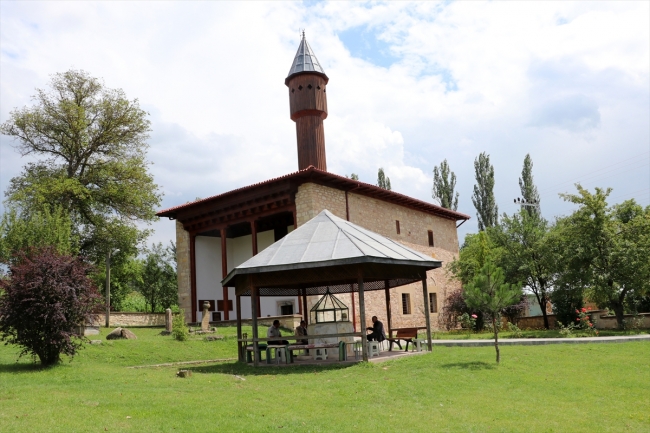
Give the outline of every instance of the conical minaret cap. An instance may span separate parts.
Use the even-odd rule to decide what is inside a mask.
[[[307,41],[303,31],[301,42],[288,75],[285,81],[286,84],[293,75],[310,72],[321,74],[327,77],[323,69]]]

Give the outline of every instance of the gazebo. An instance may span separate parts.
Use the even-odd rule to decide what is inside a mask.
[[[420,281],[422,285],[428,345],[430,351],[432,346],[426,272],[442,266],[441,262],[407,247],[400,243],[335,216],[327,210],[323,210],[320,214],[231,271],[222,282],[223,286],[234,286],[237,299],[237,332],[240,362],[246,358],[241,346],[242,341],[240,296],[251,296],[253,335],[253,350],[257,355],[259,342],[267,340],[258,336],[257,319],[257,296],[307,296],[358,292],[360,321],[365,328],[365,314],[364,291],[385,290],[387,301],[387,318],[390,323],[389,289]],[[368,360],[368,352],[365,329],[359,333],[331,335],[341,337],[360,336],[362,340],[362,354],[364,362]],[[254,365],[258,366],[259,356],[254,356]]]

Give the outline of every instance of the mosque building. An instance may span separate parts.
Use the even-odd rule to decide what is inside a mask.
[[[302,39],[285,83],[288,89],[291,120],[296,123],[298,171],[193,202],[160,211],[156,214],[176,221],[176,237],[179,305],[185,312],[188,323],[200,320],[203,301],[210,301],[211,321],[236,320],[235,287],[222,287],[221,282],[231,270],[305,223],[326,209],[335,215],[442,261],[444,267],[428,272],[429,303],[432,325],[436,327],[439,312],[447,295],[460,285],[446,275],[445,268],[459,253],[457,226],[469,219],[467,215],[369,184],[327,172],[324,122],[328,115],[326,90],[329,80],[303,34]],[[393,328],[424,326],[423,294],[419,284],[415,283],[393,289],[385,294],[381,291],[368,292],[365,297],[366,318],[376,315],[382,320],[387,314],[387,296],[391,310]],[[318,301],[318,297],[269,297],[257,297],[259,317],[300,314],[308,318],[309,309]],[[359,324],[358,293],[340,295],[339,299],[349,307],[354,328],[358,331],[371,324]],[[241,319],[250,319],[252,310],[249,297],[241,297]]]

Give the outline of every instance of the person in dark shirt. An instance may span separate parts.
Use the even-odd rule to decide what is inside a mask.
[[[377,316],[372,316],[373,327],[369,327],[366,329],[373,332],[367,335],[367,341],[372,341],[383,342],[386,338],[382,322],[378,320]]]

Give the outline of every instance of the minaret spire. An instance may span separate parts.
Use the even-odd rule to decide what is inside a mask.
[[[323,120],[327,118],[326,86],[329,80],[307,41],[303,29],[301,41],[285,83],[289,89],[291,119],[296,122],[299,170],[304,169],[311,165],[324,171],[327,171]]]

